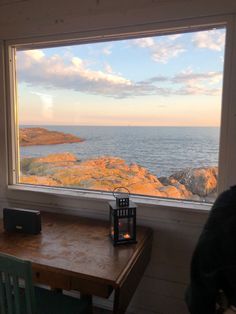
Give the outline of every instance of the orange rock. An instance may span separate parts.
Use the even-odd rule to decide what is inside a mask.
[[[64,162],[73,162],[77,161],[77,159],[75,155],[67,152],[64,153],[50,154],[44,157],[38,158],[35,159],[35,162],[43,163],[47,163]]]
[[[21,176],[20,179],[20,183],[23,183],[35,185],[52,186],[61,186],[60,182],[57,181],[49,177],[43,176]]]
[[[170,177],[171,181],[172,179],[176,180],[182,184],[190,191],[194,194],[196,194],[203,197],[208,195],[208,194],[216,192],[217,186],[218,168],[216,167],[211,167],[207,168],[203,167],[205,168],[200,168],[186,169],[182,171],[177,172]]]
[[[159,188],[160,191],[164,194],[166,195],[164,196],[170,198],[183,199],[191,199],[192,193],[186,190],[187,189],[183,190],[179,189],[178,188],[174,186],[168,185],[169,186],[164,186]]]
[[[95,190],[113,191],[117,187],[121,186],[129,188],[130,193],[180,199],[199,200],[202,198],[209,200],[206,198],[209,194],[210,199],[214,198],[217,182],[217,167],[205,168],[186,169],[178,172],[169,177],[163,177],[159,179],[145,168],[133,163],[129,165],[123,160],[119,158],[111,156],[106,156],[84,161],[78,161],[75,155],[68,153],[63,153],[59,154],[52,154],[40,158],[22,159],[22,173],[21,182],[24,183],[54,186],[60,186],[81,188]]]

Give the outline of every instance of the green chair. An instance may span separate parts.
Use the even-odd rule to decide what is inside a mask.
[[[32,272],[31,263],[28,261],[21,260],[12,256],[0,253],[0,314],[88,314],[92,313],[92,307],[91,302],[86,299],[81,300],[76,298],[70,297],[61,293],[41,288],[34,287],[32,281]]]

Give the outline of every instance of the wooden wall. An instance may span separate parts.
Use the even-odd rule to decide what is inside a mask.
[[[87,1],[78,0],[0,0],[0,39],[19,38],[28,37],[34,35],[38,35],[59,34],[71,32],[79,32],[94,29],[99,29],[155,22],[176,20],[186,18],[207,16],[211,15],[228,14],[236,11],[236,2],[233,0],[227,0],[223,1],[217,0],[137,0],[85,0]]]
[[[19,38],[28,38],[37,36],[84,32],[91,30],[101,30],[133,25],[139,25],[154,22],[165,22],[168,26],[168,21],[187,19],[194,17],[213,16],[223,14],[234,14],[236,10],[236,0],[121,0],[117,1],[113,0],[28,0],[0,0],[0,41]],[[193,249],[209,212],[202,210],[188,211],[181,209],[168,210],[161,207],[154,207],[140,206],[138,221],[150,226],[155,230],[152,258],[149,266],[143,278],[129,308],[129,313],[140,314],[149,314],[153,313],[164,314],[188,314],[184,301],[184,293],[189,276],[189,265]],[[10,200],[5,193],[5,189],[1,186],[0,204],[23,205],[16,200]],[[96,298],[97,303],[109,307],[110,303]],[[0,77],[1,84],[0,89],[3,93],[2,71]],[[60,202],[60,206],[65,208],[69,205],[65,202]],[[104,218],[106,215],[104,211],[99,217]],[[35,205],[27,203],[27,207],[35,207]],[[2,107],[0,113],[3,113]],[[58,204],[52,202],[55,206]],[[0,164],[2,161],[0,156]]]
[[[133,306],[133,313],[139,313],[178,314],[188,314],[184,300],[184,295],[187,283],[189,282],[189,268],[192,252],[200,232],[202,228],[202,224],[205,219],[204,214],[200,219],[200,223],[194,220],[198,214],[186,217],[182,212],[171,213],[168,219],[161,219],[157,218],[153,221],[152,226],[155,231],[153,247],[152,258],[146,273],[134,298],[130,308]]]

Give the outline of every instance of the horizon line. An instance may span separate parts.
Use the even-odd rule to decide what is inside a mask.
[[[79,124],[32,124],[28,123],[26,124],[19,124],[19,126],[58,126],[71,127],[75,126],[80,127],[200,127],[198,128],[203,127],[201,128],[208,127],[213,127],[218,128],[221,126],[219,125],[95,125],[87,124],[89,125]]]

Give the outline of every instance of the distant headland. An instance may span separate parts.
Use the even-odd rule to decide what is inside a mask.
[[[81,142],[84,140],[80,138],[71,134],[67,134],[62,132],[55,131],[51,131],[47,129],[39,127],[34,127],[32,128],[20,128],[19,133],[19,142],[20,146],[24,146],[43,145],[50,145],[59,144],[72,143]]]

